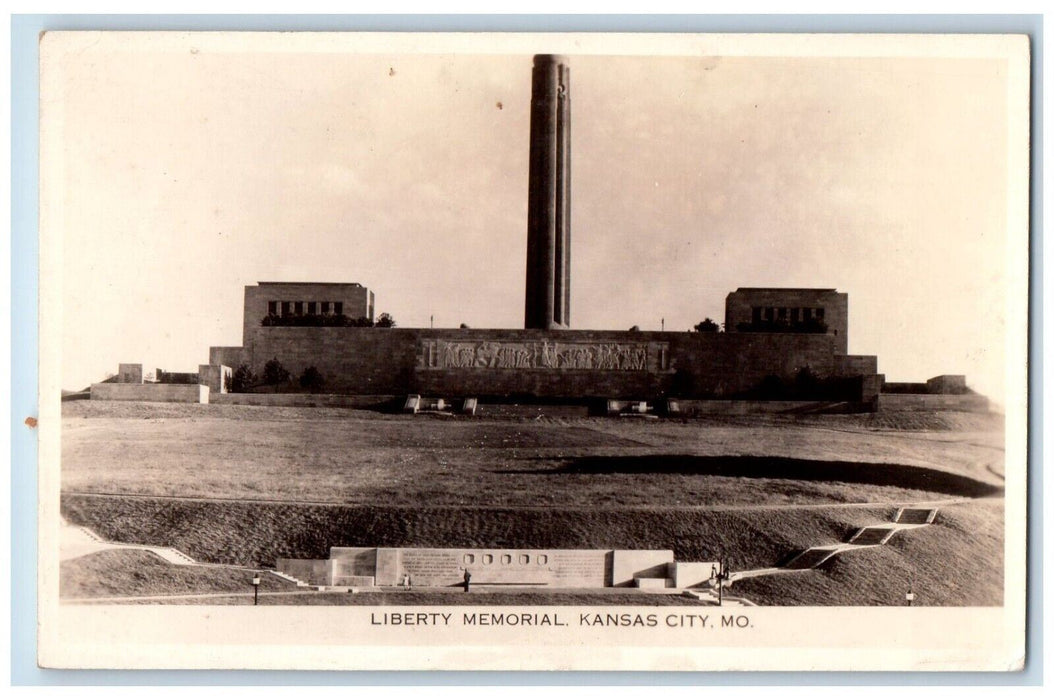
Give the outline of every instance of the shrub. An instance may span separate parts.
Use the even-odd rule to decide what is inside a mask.
[[[709,317],[707,317],[702,321],[694,326],[694,330],[698,332],[719,332],[719,325]]]
[[[279,385],[288,382],[291,375],[278,360],[277,358],[273,358],[265,364],[264,371],[264,384],[275,386],[275,392],[277,393]]]
[[[381,313],[374,324],[375,327],[388,328],[392,328],[396,326],[396,324],[392,316],[387,313]]]
[[[257,383],[257,379],[251,368],[246,364],[241,364],[235,371],[231,378],[229,390],[234,393],[243,393],[247,391]]]
[[[375,324],[367,317],[350,318],[343,314],[305,314],[282,316],[270,314],[261,320],[261,326],[329,327],[371,327]]]
[[[299,383],[302,388],[312,393],[316,393],[324,387],[325,382],[323,377],[316,367],[312,366],[305,369],[299,379]]]

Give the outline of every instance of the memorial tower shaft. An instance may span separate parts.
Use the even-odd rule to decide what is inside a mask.
[[[551,55],[536,55],[533,62],[530,134],[527,264],[525,306],[525,329],[562,329],[570,326],[570,98],[569,69],[562,57]]]

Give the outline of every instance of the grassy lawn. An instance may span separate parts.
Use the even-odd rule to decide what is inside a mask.
[[[759,604],[776,605],[905,605],[905,595],[910,587],[916,595],[914,604],[922,606],[945,605],[1001,605],[1003,596],[1003,502],[987,500],[942,508],[933,526],[898,533],[884,546],[842,554],[826,562],[817,569],[738,581],[730,589],[733,594],[743,596]]]
[[[598,418],[517,421],[391,416],[342,409],[151,405],[71,401],[63,406],[63,491],[287,500],[345,504],[513,506],[741,505],[919,500],[975,494],[978,485],[1002,486],[990,469],[1002,473],[1002,433],[902,432],[870,428],[855,417],[737,419],[645,422]],[[934,480],[934,471],[964,477],[954,484]],[[753,458],[782,458],[763,470]]]
[[[179,566],[171,564],[148,552],[143,551],[114,549],[94,553],[60,563],[60,598],[100,597],[124,595],[166,595],[223,592],[252,592],[251,580],[254,572],[227,568],[198,566]],[[296,590],[296,585],[268,573],[261,577],[260,591]]]

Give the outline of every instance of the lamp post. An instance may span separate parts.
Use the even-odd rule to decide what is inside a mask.
[[[730,569],[727,560],[718,563],[716,567],[712,567],[711,581],[717,584],[719,596],[719,606],[723,606],[723,588],[724,582],[728,580],[730,576]]]
[[[258,591],[261,579],[258,572],[254,574],[252,580],[252,584],[254,588],[254,606],[258,604]]]

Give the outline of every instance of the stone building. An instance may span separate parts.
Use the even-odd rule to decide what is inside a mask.
[[[730,333],[743,332],[817,332],[829,334],[837,339],[836,347],[844,355],[848,350],[848,295],[831,289],[787,288],[741,288],[727,295],[725,313],[725,331]]]
[[[256,328],[267,316],[288,321],[295,317],[314,316],[344,316],[350,319],[365,318],[372,322],[374,318],[374,294],[359,283],[277,282],[259,282],[258,284],[245,287],[243,342],[248,342],[252,329]]]

